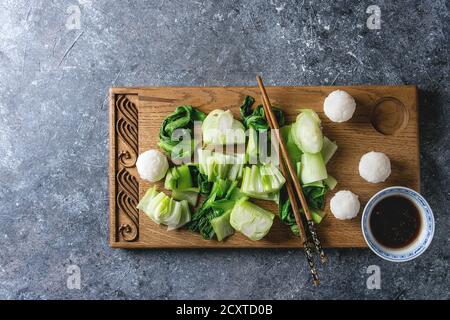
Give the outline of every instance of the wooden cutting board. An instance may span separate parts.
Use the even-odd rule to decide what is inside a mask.
[[[316,111],[322,120],[324,134],[338,143],[339,149],[327,166],[328,172],[338,179],[337,188],[328,194],[326,210],[327,215],[318,227],[319,236],[324,247],[367,247],[361,232],[360,223],[362,208],[372,195],[385,187],[397,185],[406,186],[419,191],[420,166],[419,161],[417,87],[413,86],[357,86],[337,87],[268,87],[267,90],[273,104],[283,109],[290,123],[294,120],[300,108],[310,108]],[[110,92],[110,153],[109,157],[110,235],[110,246],[121,248],[292,248],[301,246],[300,241],[292,235],[289,229],[276,218],[269,234],[260,241],[252,241],[237,232],[223,242],[202,239],[200,235],[185,229],[167,232],[166,227],[157,225],[142,212],[135,208],[140,198],[151,185],[139,179],[135,166],[137,155],[145,151],[157,147],[159,129],[163,119],[179,105],[191,105],[206,113],[218,108],[230,109],[239,120],[239,107],[247,94],[256,98],[256,105],[261,103],[259,90],[255,87],[150,87],[146,88],[112,88]],[[358,174],[359,159],[363,154],[372,150],[384,152],[391,159],[392,173],[387,182],[376,184],[365,182]],[[323,112],[323,101],[328,94],[337,89],[345,90],[354,97],[357,103],[357,109],[352,119],[345,123],[331,123]],[[350,190],[358,195],[362,206],[358,218],[348,221],[336,220],[329,210],[329,199],[338,190]],[[274,203],[260,201],[257,203],[275,213],[279,210]],[[158,183],[160,191],[163,183]]]

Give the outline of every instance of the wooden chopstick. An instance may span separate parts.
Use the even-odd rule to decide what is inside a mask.
[[[280,160],[280,167],[282,175],[285,177],[286,183],[286,187],[291,205],[294,215],[296,223],[299,229],[300,236],[303,241],[303,247],[305,254],[313,280],[314,285],[319,285],[320,281],[315,266],[310,242],[306,233],[295,196],[290,179],[287,173],[282,157],[279,154],[278,157]],[[273,129],[274,125],[269,117],[267,117],[268,122],[271,129]],[[265,109],[266,107],[265,102],[263,99],[263,105]],[[275,140],[271,142],[276,143]],[[276,146],[274,149],[277,150]]]
[[[278,141],[284,161],[285,162],[290,176],[296,192],[299,198],[304,212],[307,220],[307,225],[316,249],[319,253],[320,257],[322,263],[326,263],[327,259],[322,247],[315,228],[314,222],[310,213],[308,205],[303,193],[299,180],[290,160],[285,143],[280,135],[279,128],[276,118],[273,113],[271,104],[265,88],[261,78],[258,74],[256,78],[258,83],[264,103],[263,104],[267,119],[271,119],[269,123],[271,123],[275,132],[275,135]]]

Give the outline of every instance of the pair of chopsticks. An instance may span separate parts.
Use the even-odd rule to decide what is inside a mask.
[[[281,172],[285,178],[287,191],[296,222],[300,232],[300,235],[303,240],[303,247],[309,266],[311,274],[313,278],[313,282],[316,286],[320,283],[315,266],[312,251],[312,247],[315,247],[316,251],[319,253],[321,262],[325,263],[327,260],[319,239],[316,232],[314,223],[306,200],[303,194],[299,180],[290,160],[285,143],[280,134],[279,127],[277,120],[273,113],[271,104],[262,80],[259,74],[256,78],[261,92],[263,102],[263,106],[268,123],[272,131],[274,131],[276,139],[273,143],[279,143],[280,150],[281,150],[280,165]],[[296,198],[296,194],[299,199],[305,215],[307,223],[307,228],[314,244],[311,244],[310,238],[307,234],[305,229]],[[276,146],[274,149],[277,150]]]

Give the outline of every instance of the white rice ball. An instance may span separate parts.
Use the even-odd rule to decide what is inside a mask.
[[[137,170],[139,175],[142,179],[147,180],[151,182],[155,182],[161,180],[165,176],[169,166],[166,156],[157,150],[149,150],[139,155],[136,164]]]
[[[369,182],[373,183],[377,183],[385,181],[391,173],[391,166],[389,158],[385,154],[380,152],[376,152],[372,151],[363,155],[360,160],[359,165],[359,173],[362,178]]]
[[[324,111],[326,115],[331,121],[336,122],[344,122],[349,120],[353,115],[355,111],[356,107],[356,103],[352,96],[346,92],[342,90],[335,90],[326,97],[324,101]]]
[[[336,218],[340,220],[344,220],[351,219],[356,217],[360,209],[360,203],[358,199],[358,196],[351,192],[352,191],[344,190],[337,192],[331,200],[330,205],[331,211]]]

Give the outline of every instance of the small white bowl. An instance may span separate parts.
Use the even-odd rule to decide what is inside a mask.
[[[418,257],[428,248],[432,240],[434,234],[435,224],[433,213],[427,201],[417,192],[409,188],[398,186],[397,186],[384,189],[375,194],[368,202],[365,207],[362,216],[361,225],[363,235],[370,249],[377,255],[386,260],[394,262],[402,262],[409,261]],[[403,196],[411,200],[416,206],[418,208],[422,223],[417,238],[410,244],[408,246],[397,249],[388,248],[379,243],[374,237],[370,229],[369,219],[375,205],[384,198],[393,195],[398,195]]]

